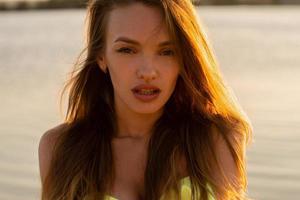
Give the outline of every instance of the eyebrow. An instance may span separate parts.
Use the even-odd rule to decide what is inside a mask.
[[[125,37],[121,37],[117,38],[114,42],[114,43],[119,42],[119,41],[128,43],[137,45],[141,45],[140,44],[139,42],[129,38]],[[160,43],[159,43],[158,47],[159,45],[159,47],[171,45],[174,45],[174,42],[172,41],[164,41]]]

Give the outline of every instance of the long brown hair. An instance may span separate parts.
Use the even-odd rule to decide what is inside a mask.
[[[196,16],[192,3],[188,0],[91,0],[88,4],[87,46],[81,54],[69,81],[64,89],[64,93],[69,89],[69,98],[66,119],[67,128],[60,135],[55,145],[49,171],[42,185],[42,200],[102,199],[111,186],[114,178],[114,164],[112,156],[111,140],[116,133],[116,124],[114,108],[113,88],[109,74],[102,72],[97,63],[97,57],[104,47],[107,18],[108,13],[117,6],[125,6],[135,2],[141,2],[146,5],[158,7],[162,12],[169,31],[176,44],[181,68],[174,92],[166,104],[164,112],[153,127],[148,149],[147,165],[145,170],[144,191],[145,200],[156,200],[173,189],[179,198],[179,190],[178,159],[180,155],[184,155],[187,162],[187,167],[191,182],[193,199],[207,200],[208,196],[207,182],[211,185],[214,192],[221,194],[227,199],[243,199],[247,184],[245,157],[245,148],[251,139],[252,128],[246,115],[238,104],[231,90],[225,83],[222,77],[212,50]],[[238,181],[234,184],[228,180],[222,167],[217,158],[214,138],[215,134],[223,137],[229,148],[238,171]],[[218,179],[223,181],[217,181],[213,175],[212,169],[216,170],[216,165],[221,175]],[[201,197],[196,195],[200,193]]]

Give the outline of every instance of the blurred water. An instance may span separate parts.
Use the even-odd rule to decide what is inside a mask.
[[[265,200],[296,199],[300,194],[300,163],[299,159],[300,147],[300,128],[300,56],[300,6],[275,7],[271,6],[242,6],[208,7],[198,7],[198,13],[219,61],[224,77],[234,91],[242,106],[253,122],[255,142],[248,150],[248,163],[249,193],[252,198]],[[21,200],[38,199],[40,187],[38,167],[38,144],[40,136],[48,129],[63,121],[58,108],[59,93],[70,69],[83,45],[85,10],[54,10],[48,11],[0,12],[0,152],[0,200]]]

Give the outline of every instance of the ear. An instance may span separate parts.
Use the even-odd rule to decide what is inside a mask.
[[[100,69],[105,73],[107,72],[107,65],[103,54],[100,54],[97,58],[97,63]]]

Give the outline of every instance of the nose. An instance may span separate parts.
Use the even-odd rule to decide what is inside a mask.
[[[158,73],[154,66],[152,62],[145,62],[141,65],[142,66],[138,68],[136,73],[138,78],[140,79],[144,79],[144,81],[148,82],[153,80],[157,78],[158,74]]]

